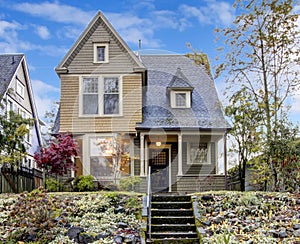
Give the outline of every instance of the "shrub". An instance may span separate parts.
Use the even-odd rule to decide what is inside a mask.
[[[119,182],[119,186],[120,190],[127,191],[134,191],[136,188],[141,182],[141,181],[140,177],[136,176],[130,176],[132,177],[122,178]]]
[[[11,226],[10,230],[7,235],[7,243],[19,243],[18,241],[26,243],[32,242],[37,243],[48,243],[60,233],[59,228],[62,228],[65,224],[68,213],[64,212],[66,205],[60,202],[56,196],[51,196],[45,192],[43,188],[39,188],[29,193],[25,192],[20,194],[13,205],[4,207],[1,211],[8,211],[8,219],[5,225]]]
[[[58,180],[54,178],[48,178],[50,179],[46,179],[46,189],[50,192],[54,192],[63,191],[63,184]]]
[[[94,181],[93,175],[92,177],[91,175],[83,176],[82,175],[77,177],[76,177],[74,181],[74,191],[78,191],[80,192],[87,191],[91,191],[95,190]]]

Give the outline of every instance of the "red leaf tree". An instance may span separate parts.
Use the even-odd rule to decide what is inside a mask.
[[[46,174],[53,174],[62,175],[66,174],[69,169],[76,169],[73,160],[78,154],[78,148],[77,143],[68,132],[63,134],[59,134],[56,139],[52,141],[48,147],[44,147],[40,148],[40,150],[35,153],[34,158],[39,168],[42,168],[46,170]]]

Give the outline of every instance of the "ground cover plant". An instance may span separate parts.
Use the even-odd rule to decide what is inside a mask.
[[[140,243],[141,207],[141,194],[113,192],[73,193],[46,193],[43,189],[39,189],[32,192],[15,195],[0,195],[0,243],[87,243]]]
[[[239,243],[263,243],[267,244],[284,243],[295,244],[300,243],[300,195],[295,194],[283,193],[251,192],[208,192],[197,194],[196,198],[198,205],[198,210],[199,214],[197,222],[198,228],[202,235],[202,239],[203,243],[224,243],[228,244]]]

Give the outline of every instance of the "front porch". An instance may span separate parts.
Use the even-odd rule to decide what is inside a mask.
[[[226,182],[225,175],[186,175],[178,177],[177,176],[177,180],[173,185],[172,184],[169,192],[188,193],[200,192],[209,191],[217,191],[226,190]],[[148,177],[143,177],[141,178],[142,180],[139,189],[140,192],[147,192],[147,185]]]
[[[187,193],[212,190],[226,190],[226,175],[219,174],[219,168],[226,169],[225,158],[220,160],[219,155],[220,142],[225,147],[225,140],[221,141],[224,136],[224,131],[220,132],[182,131],[175,132],[157,131],[150,131],[148,132],[141,132],[139,138],[139,160],[135,160],[134,165],[134,175],[141,177],[142,181],[140,187],[140,192],[146,192],[148,176],[150,172],[152,185],[151,192],[178,192]],[[147,170],[151,165],[151,171]],[[227,155],[223,153],[224,157]]]

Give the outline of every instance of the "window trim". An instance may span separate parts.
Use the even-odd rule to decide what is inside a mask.
[[[102,139],[113,139],[113,137],[118,136],[118,133],[99,133],[101,134],[96,134],[90,135],[86,138],[87,146],[87,150],[86,159],[88,163],[89,161],[89,174],[93,175],[93,172],[91,172],[91,158],[94,157],[101,157],[105,158],[109,156],[107,155],[101,155],[99,149],[99,154],[94,150],[96,149],[97,151],[97,146],[92,146],[92,143]],[[127,134],[126,133],[125,138],[122,139],[128,140],[128,145],[129,155],[131,158],[131,154],[134,154],[132,146],[133,141],[132,137]],[[129,167],[129,169],[128,174],[122,176],[121,174],[120,178],[121,178],[130,176],[134,166],[132,163],[132,157],[127,163]],[[104,176],[93,176],[98,179],[111,181],[113,179],[113,175],[108,175]]]
[[[174,108],[190,108],[191,106],[191,92],[189,91],[176,91],[172,90],[171,93],[171,107]],[[176,94],[185,94],[186,104],[185,106],[177,106],[176,103]]]
[[[95,43],[93,44],[94,46],[94,63],[98,64],[101,63],[108,63],[109,61],[109,44],[107,43]],[[98,47],[104,47],[104,61],[99,61],[98,59],[98,55],[97,51]]]
[[[25,85],[24,85],[18,80],[16,80],[16,92],[20,97],[24,98],[25,94]],[[20,86],[21,90],[20,92],[19,88]]]
[[[86,75],[80,76],[79,81],[79,117],[119,117],[123,116],[123,76],[121,75],[116,75],[110,74],[112,75],[106,74],[108,75],[101,75],[97,76],[93,75],[92,76]],[[86,78],[97,78],[98,80],[98,114],[84,114],[83,111],[83,79]],[[118,78],[119,93],[119,113],[117,114],[104,114],[104,78]]]
[[[207,145],[207,161],[205,162],[192,162],[191,159],[191,153],[190,155],[191,149],[191,144],[195,143],[193,142],[187,142],[187,165],[211,165],[211,142],[199,142],[202,143],[206,143]]]

